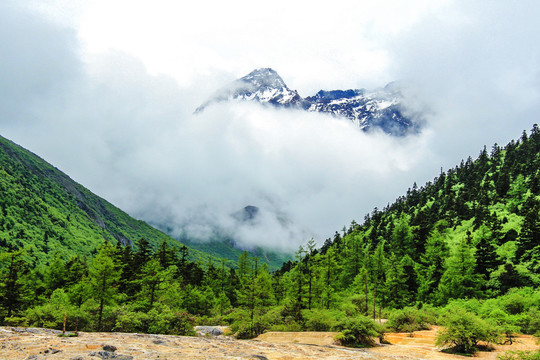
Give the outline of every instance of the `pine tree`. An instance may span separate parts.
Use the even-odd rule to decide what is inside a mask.
[[[56,253],[53,258],[45,269],[44,274],[44,281],[46,289],[46,295],[50,296],[54,290],[64,287],[66,285],[67,271],[65,262],[61,258],[60,254]]]
[[[379,300],[379,319],[384,303],[384,289],[386,266],[386,256],[384,250],[385,240],[380,240],[378,244],[372,257],[372,273],[371,277],[373,280],[373,319],[377,319],[377,312],[376,310],[377,300]]]
[[[525,215],[521,232],[518,239],[518,247],[516,253],[516,258],[523,262],[529,262],[533,261],[535,263],[536,267],[540,261],[540,207],[535,201],[533,205],[529,205],[529,209]],[[531,265],[532,268],[535,265]]]
[[[175,249],[167,244],[166,238],[165,240],[164,238],[153,257],[158,259],[162,268],[165,269],[174,264],[178,261]]]
[[[476,272],[481,275],[485,281],[489,280],[489,277],[492,271],[494,271],[501,264],[496,253],[495,248],[489,240],[488,231],[484,227],[484,231],[478,231],[482,234],[480,239],[476,246],[476,251],[475,255],[476,259]]]
[[[23,257],[23,250],[19,250],[0,254],[0,266],[2,266],[0,273],[0,307],[4,310],[4,314],[0,313],[0,316],[10,317],[11,316],[20,309],[29,301],[30,295],[28,289],[28,284],[25,282],[24,275],[28,270],[28,266]]]
[[[418,264],[416,264],[412,258],[407,255],[401,259],[400,264],[403,270],[404,275],[403,280],[405,290],[404,293],[404,305],[413,304],[416,299],[416,295],[418,290],[419,284],[419,277],[417,269]]]
[[[110,244],[106,243],[99,251],[95,258],[93,260],[89,269],[90,289],[92,297],[98,301],[99,305],[98,311],[97,328],[100,332],[102,329],[102,324],[103,310],[105,305],[113,302],[117,292],[117,283],[120,277],[120,273],[117,266],[114,262],[115,250]]]
[[[392,232],[392,237],[391,246],[393,251],[396,255],[400,257],[406,255],[410,255],[414,256],[415,251],[415,247],[413,243],[413,236],[411,228],[409,224],[409,216],[404,213],[401,213],[398,219]]]
[[[418,297],[422,302],[427,302],[435,300],[435,296],[441,279],[444,273],[444,265],[449,253],[448,247],[446,243],[445,235],[440,233],[436,227],[431,234],[427,241],[425,253],[422,255],[421,260],[424,267],[419,282]]]
[[[139,296],[147,298],[149,310],[153,308],[155,302],[158,296],[165,288],[164,284],[170,283],[172,280],[172,276],[176,271],[176,267],[172,266],[165,269],[161,266],[161,262],[157,257],[147,262],[142,269],[139,280],[141,289]]]
[[[134,269],[137,273],[150,259],[152,252],[149,242],[146,239],[142,238],[137,242],[136,250],[137,249],[134,255],[133,262]]]
[[[445,271],[439,284],[440,298],[441,303],[445,303],[450,299],[467,299],[479,296],[480,292],[481,278],[479,274],[475,273],[476,261],[474,254],[475,250],[463,237],[451,252],[450,256],[445,263]]]
[[[388,268],[386,272],[386,279],[385,288],[387,292],[388,301],[388,305],[393,308],[402,308],[405,304],[407,298],[405,280],[405,273],[400,261],[398,261],[396,256],[392,253],[388,259]]]

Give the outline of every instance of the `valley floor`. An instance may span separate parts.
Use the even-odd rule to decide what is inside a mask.
[[[19,360],[63,359],[76,360],[97,360],[111,358],[118,360],[142,359],[161,360],[192,359],[267,359],[274,360],[313,359],[431,359],[435,360],[456,359],[464,359],[465,357],[441,353],[434,346],[435,330],[418,332],[412,337],[407,334],[388,334],[386,338],[395,345],[382,346],[371,349],[351,349],[333,345],[333,333],[267,333],[254,340],[237,340],[227,336],[209,337],[192,337],[119,333],[80,333],[78,337],[63,338],[58,336],[58,331],[45,329],[0,327],[0,359]],[[529,337],[520,337],[513,346],[499,346],[495,352],[479,353],[479,357],[485,359],[494,359],[500,351],[537,348],[533,339]]]

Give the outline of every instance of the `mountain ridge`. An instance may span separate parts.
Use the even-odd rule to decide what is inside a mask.
[[[2,195],[0,199],[0,251],[26,248],[38,259],[48,261],[51,254],[76,254],[85,256],[93,254],[99,246],[105,242],[118,243],[132,246],[142,238],[148,241],[151,247],[155,249],[164,241],[178,248],[184,245],[143,221],[135,219],[120,209],[73,180],[67,175],[32,152],[1,136],[0,137],[0,188]],[[207,259],[208,255],[190,248],[192,259]]]
[[[321,90],[314,95],[303,98],[299,95],[298,91],[290,89],[276,71],[271,68],[261,68],[253,71],[245,76],[218,90],[205,102],[195,110],[195,114],[203,112],[205,108],[215,103],[231,101],[251,101],[282,108],[289,108],[313,112],[318,112],[330,114],[336,117],[349,119],[359,128],[365,131],[369,131],[378,128],[390,135],[401,136],[417,132],[420,128],[420,116],[416,114],[404,116],[405,109],[402,103],[403,98],[398,85],[394,82],[389,83],[383,88],[370,91],[363,89],[333,90]]]

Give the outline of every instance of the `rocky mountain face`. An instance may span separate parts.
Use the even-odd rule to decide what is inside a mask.
[[[418,116],[404,116],[404,108],[402,104],[402,97],[399,87],[394,83],[390,83],[384,88],[371,91],[363,89],[337,90],[328,91],[322,90],[318,92],[313,96],[302,98],[296,90],[290,90],[277,72],[270,68],[261,68],[253,71],[249,74],[235,81],[228,86],[219,90],[206,102],[194,111],[198,113],[214,103],[226,101],[255,101],[263,104],[287,108],[294,108],[312,112],[328,113],[337,117],[349,119],[362,130],[367,131],[378,128],[391,135],[401,136],[418,131],[420,126]]]

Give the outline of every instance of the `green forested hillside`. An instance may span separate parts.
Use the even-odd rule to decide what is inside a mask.
[[[92,255],[103,242],[108,241],[114,243],[131,244],[144,237],[154,249],[164,240],[176,245],[175,240],[145,223],[134,219],[108,202],[92,193],[34,154],[0,136],[0,252],[9,250],[26,249],[25,255],[40,263],[58,255],[66,259],[75,254],[82,255]],[[207,258],[195,250],[192,255],[199,258]]]
[[[341,234],[336,232],[334,239],[328,239],[320,250],[310,250],[303,259],[304,264],[318,268],[312,278],[311,301],[323,305],[331,300],[331,293],[349,290],[369,294],[380,306],[398,308],[420,302],[442,305],[453,299],[490,297],[505,294],[511,287],[537,286],[540,281],[540,129],[535,125],[529,136],[525,131],[519,141],[513,141],[503,148],[495,144],[489,153],[485,147],[474,161],[470,158],[420,188],[415,185],[394,203],[381,210],[376,209],[365,217],[362,226],[355,222]],[[326,271],[323,264],[329,264]]]
[[[512,141],[503,148],[495,144],[489,153],[485,147],[476,160],[468,159],[420,188],[415,185],[402,197],[382,210],[377,209],[365,216],[363,225],[353,224],[341,234],[337,233],[333,239],[328,239],[322,248],[310,255],[311,261],[336,263],[328,275],[335,292],[356,286],[365,277],[370,279],[370,291],[377,292],[376,300],[384,306],[401,307],[418,302],[445,304],[451,299],[464,298],[483,298],[506,293],[511,287],[537,286],[540,282],[540,129],[535,124],[529,136],[525,131],[518,141]],[[321,289],[329,286],[321,284]]]
[[[540,334],[540,130],[536,124],[532,130],[504,147],[494,145],[490,152],[484,147],[476,160],[469,158],[422,187],[414,186],[392,204],[366,215],[362,224],[354,222],[318,249],[313,240],[298,249],[294,261],[285,262],[280,270],[271,273],[267,265],[245,252],[240,255],[235,269],[228,268],[224,261],[202,266],[187,259],[187,248],[175,249],[163,242],[154,250],[147,241],[139,241],[135,247],[105,244],[90,261],[75,257],[67,261],[54,257],[42,268],[33,268],[23,251],[8,251],[0,255],[0,319],[4,324],[60,327],[66,313],[70,329],[189,334],[193,323],[228,323],[238,337],[252,337],[267,330],[282,331],[341,331],[340,340],[343,344],[373,344],[371,338],[387,331],[411,331],[435,324],[445,325],[448,331],[440,336],[440,345],[454,344],[456,351],[467,352],[475,351],[478,341],[507,342],[517,333]],[[31,212],[38,204],[13,212],[28,202],[20,199],[5,206],[4,219],[11,214],[26,214],[26,223],[35,224]],[[47,212],[34,210],[39,221],[55,224],[59,221]],[[376,324],[370,319],[388,318],[386,325]],[[18,190],[24,194],[25,186],[14,180]],[[24,230],[19,238],[26,239]]]

